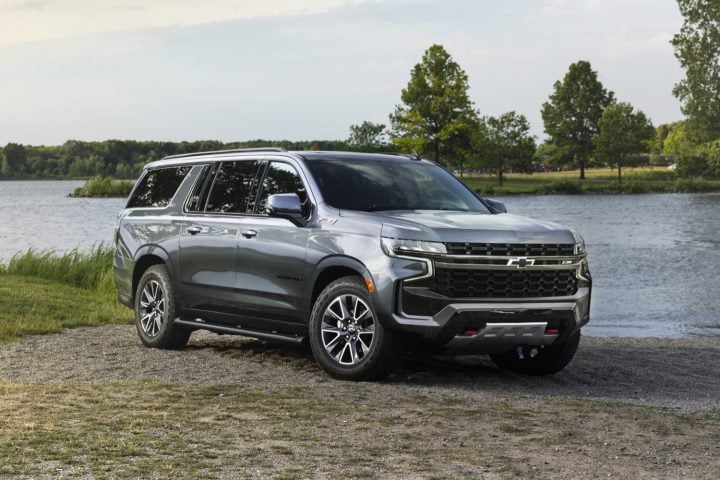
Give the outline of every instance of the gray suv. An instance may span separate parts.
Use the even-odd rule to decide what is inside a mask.
[[[552,374],[567,366],[578,348],[581,327],[588,322],[591,286],[584,242],[577,232],[559,225],[507,214],[503,204],[479,197],[440,165],[414,156],[336,152],[291,152],[281,149],[265,148],[201,153],[169,157],[147,164],[120,217],[116,237],[115,277],[120,301],[134,310],[139,337],[147,347],[182,348],[196,329],[298,343],[308,342],[318,363],[333,377],[353,380],[376,379],[388,375],[403,349],[425,352],[488,354],[498,367],[526,374]]]

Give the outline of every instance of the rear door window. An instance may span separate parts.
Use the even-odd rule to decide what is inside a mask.
[[[248,214],[253,212],[255,208],[255,199],[257,191],[257,179],[261,163],[254,160],[242,160],[244,161],[223,162],[220,166],[212,185],[205,210],[208,212]]]
[[[152,170],[145,174],[136,188],[128,203],[128,208],[149,207],[165,207],[169,204],[191,167],[185,166],[183,167],[171,167]]]

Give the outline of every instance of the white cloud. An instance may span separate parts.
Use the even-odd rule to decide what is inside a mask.
[[[674,4],[652,0],[629,1],[619,16],[615,0],[608,0],[608,10],[601,14],[588,14],[571,2],[539,3],[533,0],[517,0],[509,10],[507,4],[486,0],[396,0],[353,2],[325,9],[333,0],[302,4],[323,10],[314,13],[265,15],[250,18],[219,20],[216,13],[212,23],[184,25],[177,16],[170,19],[176,26],[77,35],[55,40],[0,46],[0,106],[0,145],[9,141],[55,144],[70,138],[85,139],[127,138],[176,140],[206,138],[237,140],[252,138],[344,138],[350,124],[368,120],[385,123],[410,75],[410,70],[430,44],[442,43],[469,75],[471,97],[483,114],[495,115],[512,109],[527,116],[535,134],[542,138],[541,106],[572,61],[589,59],[604,85],[646,112],[657,124],[681,118],[677,101],[670,93],[681,73],[667,40],[679,27],[681,19]],[[105,5],[123,6],[112,13],[120,17],[151,14],[129,8],[139,3],[108,0]],[[553,5],[566,10],[563,17],[544,17],[542,9]],[[298,8],[298,3],[275,0],[276,13]],[[172,4],[193,8],[189,0],[180,0]],[[230,2],[214,2],[214,8],[230,7]]]
[[[2,27],[0,31],[0,45],[122,30],[162,27],[173,25],[194,25],[224,20],[320,12],[350,3],[344,0],[206,0],[201,2],[190,0],[156,0],[141,2],[137,0],[35,0],[15,1],[0,0],[0,11],[2,15]],[[358,3],[366,0],[355,0],[351,3]]]

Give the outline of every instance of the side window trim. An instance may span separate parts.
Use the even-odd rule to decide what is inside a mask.
[[[202,170],[196,179],[196,183],[192,188],[183,209],[184,213],[203,213],[207,199],[208,189],[217,171],[217,166],[220,162],[213,162],[204,165]],[[199,183],[201,183],[197,197],[197,202],[195,210],[190,208],[190,204],[193,200],[193,196]]]

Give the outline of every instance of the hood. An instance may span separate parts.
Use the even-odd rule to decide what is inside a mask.
[[[359,216],[382,223],[382,235],[389,237],[444,242],[499,243],[567,243],[574,244],[576,240],[571,229],[558,224],[510,214],[489,214],[470,212],[442,211],[396,211],[391,212],[343,212],[343,216]]]

